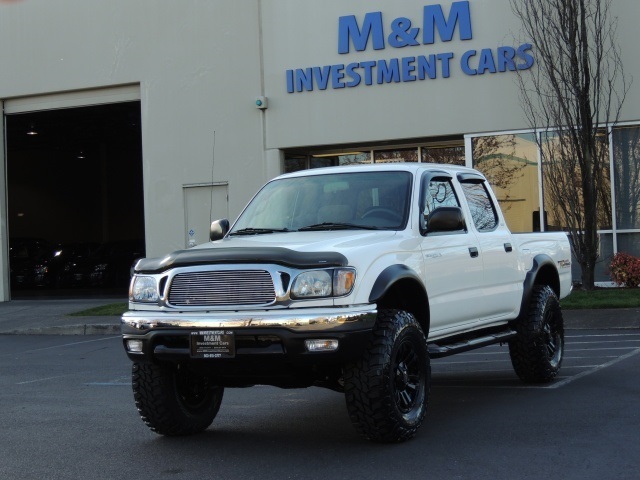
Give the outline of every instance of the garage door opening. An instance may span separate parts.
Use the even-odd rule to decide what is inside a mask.
[[[6,135],[10,282],[12,299],[39,296],[88,296],[105,295],[126,296],[131,263],[145,253],[140,101],[14,114],[5,116]]]

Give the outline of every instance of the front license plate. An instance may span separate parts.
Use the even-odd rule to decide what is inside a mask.
[[[204,331],[195,331],[191,332],[190,340],[191,358],[198,358],[213,359],[220,358],[231,358],[235,357],[235,340],[233,331],[219,330],[206,330]]]

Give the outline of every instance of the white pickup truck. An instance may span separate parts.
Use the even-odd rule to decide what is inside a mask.
[[[230,229],[228,220],[212,222],[210,243],[159,258],[138,260],[130,285],[129,310],[122,317],[123,343],[133,366],[133,389],[136,406],[147,425],[161,435],[186,435],[207,429],[218,412],[225,388],[264,384],[287,388],[318,386],[344,392],[350,419],[361,435],[378,442],[403,441],[413,436],[425,418],[430,388],[431,359],[495,343],[508,343],[514,371],[525,382],[551,382],[562,363],[564,344],[563,320],[559,300],[571,292],[571,251],[565,233],[511,234],[485,177],[473,169],[435,164],[382,164],[309,170],[281,176],[267,183],[254,197]]]

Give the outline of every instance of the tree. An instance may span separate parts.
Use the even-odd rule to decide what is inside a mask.
[[[522,72],[517,76],[521,92],[521,104],[530,127],[540,132],[536,137],[542,157],[543,179],[545,198],[553,204],[549,213],[556,215],[561,227],[568,232],[574,254],[581,267],[583,289],[594,289],[594,271],[599,252],[598,221],[607,222],[606,208],[611,208],[606,192],[609,187],[608,137],[619,117],[620,111],[631,83],[625,77],[620,51],[616,38],[617,20],[611,14],[611,0],[510,0],[512,11],[521,22],[524,34],[532,45],[536,64],[530,71]]]

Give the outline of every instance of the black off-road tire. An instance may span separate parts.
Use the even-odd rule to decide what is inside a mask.
[[[525,316],[516,322],[517,336],[509,342],[509,350],[512,364],[515,371],[521,380],[528,383],[547,383],[553,380],[559,372],[562,363],[564,351],[564,333],[563,318],[559,301],[554,292],[549,286],[536,285],[533,290],[531,299]]]
[[[413,315],[405,311],[391,310],[381,310],[378,315],[371,342],[361,359],[345,368],[345,394],[348,412],[357,431],[370,440],[380,442],[401,442],[413,437],[420,426],[426,414],[431,380],[430,362],[425,334]]]
[[[223,387],[215,385],[206,377],[199,375],[180,365],[162,365],[133,363],[132,372],[132,384],[135,402],[137,408],[143,420],[152,431],[159,434],[169,436],[177,436],[194,434],[205,430],[213,421],[220,407],[224,391]]]

